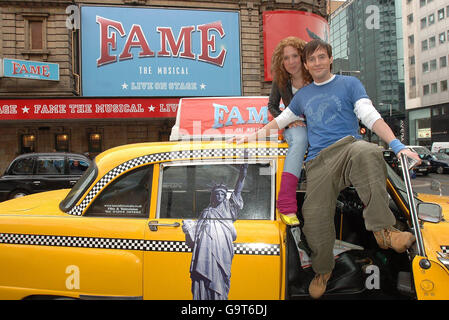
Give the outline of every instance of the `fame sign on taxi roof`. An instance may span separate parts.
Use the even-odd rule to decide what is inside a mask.
[[[250,97],[245,96],[243,97],[220,97],[198,98],[185,98],[181,99],[178,107],[176,123],[172,129],[170,140],[185,140],[194,139],[223,138],[251,133],[256,131],[273,119],[268,110],[268,97],[264,96]]]

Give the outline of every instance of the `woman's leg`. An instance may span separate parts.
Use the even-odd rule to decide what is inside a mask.
[[[294,175],[299,178],[302,170],[304,158],[308,145],[307,128],[302,126],[298,126],[296,127],[289,128],[284,131],[284,135],[285,139],[289,146],[289,147],[284,164],[283,172],[288,172]]]
[[[296,189],[303,165],[304,157],[308,145],[307,132],[307,128],[300,126],[285,129],[284,136],[289,146],[284,165],[280,189],[278,195],[277,208],[281,214],[291,217],[296,217],[297,208],[296,193]],[[297,221],[296,221],[288,224],[297,224]]]

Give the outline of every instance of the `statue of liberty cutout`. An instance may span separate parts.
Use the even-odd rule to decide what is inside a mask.
[[[192,283],[191,289],[194,300],[227,300],[230,287],[231,267],[234,254],[233,243],[236,239],[237,235],[234,222],[237,218],[239,210],[243,209],[243,201],[241,194],[247,172],[248,164],[242,164],[237,182],[229,200],[226,196],[228,190],[226,185],[222,184],[217,184],[211,189],[210,203],[202,212],[197,220],[184,220],[182,229],[186,236],[186,243],[192,250],[192,258],[190,268],[190,272]]]

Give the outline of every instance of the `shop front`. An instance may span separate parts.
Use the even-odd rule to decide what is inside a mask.
[[[169,139],[170,131],[174,123],[179,102],[179,98],[38,98],[16,99],[0,99],[1,124],[0,131],[0,170],[4,171],[9,162],[17,155],[30,152],[72,152],[86,154],[91,158],[105,150],[120,145],[139,142],[158,141],[165,141]]]

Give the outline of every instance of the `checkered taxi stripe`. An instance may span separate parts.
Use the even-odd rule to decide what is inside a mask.
[[[102,178],[97,182],[80,204],[73,207],[68,213],[68,214],[80,216],[92,200],[109,182],[122,173],[128,170],[141,165],[156,162],[189,159],[212,158],[234,157],[243,158],[248,158],[258,156],[279,156],[286,155],[288,148],[241,148],[239,149],[215,149],[193,150],[178,151],[161,153],[147,155],[130,160],[116,167],[110,171]]]
[[[49,235],[17,234],[7,233],[0,233],[0,244],[34,245],[41,246],[73,247],[86,248],[111,249],[149,251],[172,252],[191,252],[192,250],[182,241],[164,241],[152,240],[130,239],[108,238],[63,236]],[[252,243],[234,243],[234,253],[245,255],[280,255],[280,246],[276,244]]]
[[[449,246],[440,246],[442,251],[440,251],[444,254],[449,255]]]

